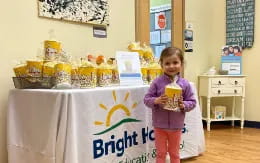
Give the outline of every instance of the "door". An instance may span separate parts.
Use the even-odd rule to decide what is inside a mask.
[[[160,53],[160,46],[164,47],[165,46],[174,46],[179,48],[184,51],[184,40],[185,10],[185,0],[135,0],[136,28],[136,41],[140,41],[142,43],[150,44],[154,51],[156,57],[159,57]],[[160,32],[160,40],[155,40],[158,36]],[[170,36],[166,35],[170,32]],[[163,32],[163,38],[161,37]],[[165,25],[164,23],[165,20]]]

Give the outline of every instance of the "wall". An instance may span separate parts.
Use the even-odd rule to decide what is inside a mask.
[[[1,56],[0,63],[1,67],[0,74],[0,83],[1,87],[0,98],[0,163],[7,163],[6,140],[6,113],[8,93],[9,89],[13,87],[11,79],[13,75],[12,68],[12,61],[17,60],[34,57],[38,50],[42,46],[41,42],[48,38],[48,30],[54,29],[57,37],[63,44],[66,51],[74,56],[80,56],[84,55],[88,52],[95,53],[101,53],[107,56],[113,56],[116,50],[124,50],[127,44],[134,39],[134,0],[124,0],[124,3],[118,3],[118,1],[110,1],[111,6],[110,25],[108,29],[108,39],[98,39],[92,37],[92,30],[91,26],[39,18],[37,16],[37,2],[32,0],[22,1],[15,0],[13,1],[4,1],[0,7],[0,13],[2,16],[0,35],[0,40]],[[186,15],[185,20],[193,24],[194,34],[194,52],[185,54],[186,63],[185,72],[185,77],[197,84],[197,76],[203,73],[213,64],[219,69],[220,61],[220,49],[225,43],[225,0],[216,0],[212,1],[204,0],[186,0]],[[260,69],[260,65],[258,62],[260,58],[258,54],[260,50],[260,35],[258,30],[255,30],[255,40],[254,47],[243,52],[243,73],[247,75],[245,112],[246,120],[256,121],[260,121],[260,102],[257,98],[260,91],[260,87],[257,86],[260,81],[260,77],[255,70]],[[260,4],[256,0],[256,13],[255,20],[258,20],[260,17]],[[259,29],[260,21],[255,21],[255,25],[255,29]]]
[[[193,52],[189,52],[185,53],[185,69],[184,76],[191,81],[197,83],[198,75],[202,74],[203,73],[209,68],[210,64],[209,59],[210,61],[210,54],[211,50],[208,46],[210,45],[209,40],[209,33],[211,32],[212,28],[212,14],[211,10],[212,10],[211,5],[212,1],[204,0],[186,0],[185,3],[185,21],[193,24]]]
[[[260,2],[257,0],[255,0],[255,35],[254,39],[255,39],[253,47],[249,49],[245,49],[243,52],[243,67],[242,71],[244,75],[247,75],[246,84],[246,88],[245,111],[245,119],[251,121],[256,121],[260,122],[260,100],[258,100],[259,97],[260,87],[258,86],[260,82],[260,75],[256,71],[260,69],[260,65],[259,63],[260,57],[259,53],[260,49],[260,22],[258,21],[260,17]],[[220,62],[220,56],[218,52],[220,47],[225,44],[225,13],[225,0],[214,1],[215,8],[212,8],[213,14],[212,20],[213,19],[212,26],[213,24],[212,37],[210,41],[209,45],[213,51],[210,55],[211,60],[210,61],[210,65],[217,65],[219,68]]]
[[[13,88],[11,77],[13,76],[12,68],[13,64],[13,60],[18,60],[31,58],[35,57],[39,49],[41,49],[43,40],[48,39],[49,34],[48,33],[50,29],[54,30],[58,40],[62,42],[65,51],[74,56],[83,56],[88,53],[101,54],[108,56],[114,56],[116,50],[125,50],[128,43],[135,40],[135,19],[134,0],[124,0],[124,2],[114,1],[115,0],[109,1],[110,5],[110,25],[108,28],[108,38],[105,39],[93,38],[92,30],[93,30],[91,25],[81,24],[48,19],[38,17],[37,6],[37,0],[31,0],[21,1],[19,0],[14,0],[10,1],[3,1],[0,6],[1,24],[0,29],[0,40],[1,56],[0,63],[1,67],[0,74],[0,84],[1,88],[0,97],[0,163],[7,163],[6,140],[6,116],[8,93],[9,89]]]

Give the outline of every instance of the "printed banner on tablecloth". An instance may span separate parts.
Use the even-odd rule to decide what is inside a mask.
[[[76,144],[79,143],[77,147],[72,145],[72,148],[68,147],[72,153],[75,151],[82,151],[82,156],[79,162],[85,161],[89,162],[110,163],[148,162],[151,163],[155,161],[156,153],[154,142],[154,132],[151,121],[151,109],[145,107],[143,103],[143,98],[148,88],[144,86],[142,89],[116,90],[112,90],[102,91],[102,97],[100,91],[92,92],[91,97],[84,96],[84,99],[80,100],[80,95],[73,98],[80,102],[75,105],[75,108],[81,108],[76,105],[85,106],[94,109],[90,111],[77,111],[77,115],[72,123],[78,125],[77,128],[80,128],[79,133],[72,136],[70,144]],[[182,130],[182,138],[180,146],[181,158],[194,156],[198,155],[198,145],[200,142],[196,139],[199,132],[197,131],[201,126],[201,120],[197,121],[197,118],[191,118]],[[83,125],[85,132],[80,134]],[[88,102],[83,100],[88,98],[91,98]],[[85,122],[86,126],[81,122]],[[76,141],[81,140],[80,143]],[[190,123],[192,128],[189,127]],[[70,151],[67,152],[71,154]],[[72,159],[71,161],[76,161]]]
[[[63,91],[51,90],[37,91],[33,90],[23,91],[18,90],[12,91],[9,97],[8,132],[10,136],[8,140],[8,159],[10,163],[18,162],[25,163],[119,163],[134,163],[147,162],[151,163],[155,162],[156,152],[154,145],[154,133],[151,121],[151,110],[143,105],[143,98],[149,87],[147,86],[136,86],[134,87],[119,87],[101,88],[82,90],[69,90]],[[185,128],[182,129],[182,138],[180,146],[180,152],[181,158],[193,157],[205,151],[205,146],[200,109],[198,105],[195,109],[186,114],[185,123]],[[28,113],[34,117],[33,122],[28,120]],[[28,131],[26,137],[22,137],[24,130]],[[193,83],[192,88],[196,93],[196,91]],[[20,144],[21,148],[17,148],[17,144]],[[35,128],[30,125],[41,127]],[[15,123],[19,119],[19,124]],[[197,94],[195,94],[197,102]],[[34,99],[32,103],[30,99]],[[36,154],[41,152],[41,155]],[[30,143],[33,141],[37,143]]]
[[[127,91],[110,91],[110,99],[108,96],[107,100],[113,101],[113,105],[109,105],[105,100],[98,104],[96,112],[100,116],[94,121],[93,125],[94,129],[92,146],[93,152],[92,151],[93,159],[97,161],[102,160],[110,160],[110,162],[120,163],[137,162],[152,162],[156,156],[156,152],[154,148],[154,132],[148,118],[151,116],[151,112],[144,107],[142,100],[143,96],[138,95],[137,92]],[[138,92],[142,94],[144,93]]]

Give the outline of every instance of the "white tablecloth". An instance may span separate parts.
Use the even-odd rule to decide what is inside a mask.
[[[131,161],[136,162],[141,161],[153,162],[155,154],[154,145],[154,135],[151,123],[151,110],[143,105],[143,98],[148,89],[148,86],[136,86],[134,87],[114,87],[78,90],[11,90],[9,96],[8,119],[8,155],[9,163],[82,163],[86,162],[90,163],[94,162],[101,163],[123,163]],[[204,151],[204,136],[199,105],[194,110],[186,114],[185,127],[183,130],[181,147],[181,158],[196,156]],[[196,92],[194,85],[192,89]]]

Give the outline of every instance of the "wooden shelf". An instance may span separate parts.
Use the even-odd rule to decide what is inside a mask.
[[[228,121],[237,120],[241,120],[241,118],[237,117],[225,117],[225,119],[218,119],[210,118],[210,121]],[[204,120],[207,120],[207,118],[205,117],[201,118]]]

